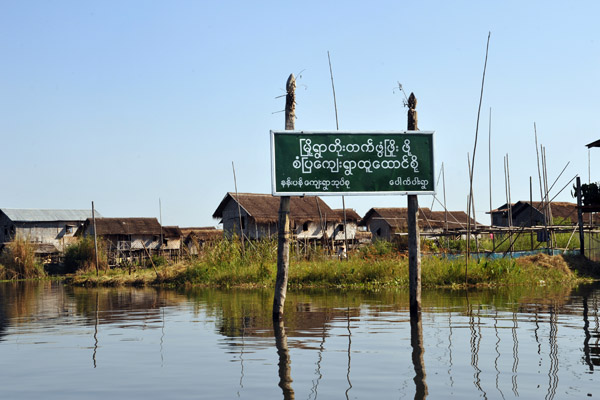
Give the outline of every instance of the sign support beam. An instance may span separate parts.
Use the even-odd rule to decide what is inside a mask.
[[[283,313],[287,289],[289,265],[290,229],[290,196],[282,196],[280,200],[278,235],[277,270],[273,308],[273,319],[276,320],[283,318]],[[294,130],[295,120],[295,92],[296,84],[294,75],[290,74],[286,84],[287,95],[286,95],[285,118],[285,130]]]
[[[418,219],[418,200],[417,195],[408,195],[408,241],[409,263],[409,281],[410,303],[410,310],[411,318],[420,318],[421,304],[421,264],[420,243]],[[418,130],[417,110],[416,112],[417,99],[412,92],[407,102],[409,104],[407,130]]]

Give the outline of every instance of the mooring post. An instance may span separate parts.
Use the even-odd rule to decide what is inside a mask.
[[[280,200],[278,238],[277,266],[277,270],[273,308],[273,318],[276,319],[283,317],[283,313],[287,289],[289,265],[290,229],[289,230],[290,222],[289,216],[290,210],[290,196],[282,196]],[[294,130],[295,121],[295,92],[296,84],[294,75],[290,74],[286,84],[286,89],[287,93],[286,97],[285,116],[285,130]]]
[[[418,220],[418,199],[417,195],[408,195],[408,240],[409,262],[409,277],[410,307],[411,317],[417,316],[421,309],[421,266],[420,243]],[[418,130],[416,104],[417,106],[417,100],[413,92],[411,93],[408,100],[408,122],[407,126],[408,130]]]
[[[585,257],[584,231],[583,220],[582,200],[581,187],[581,181],[579,176],[577,176],[576,181],[577,201],[578,217],[579,233],[580,247],[580,251],[581,255]]]

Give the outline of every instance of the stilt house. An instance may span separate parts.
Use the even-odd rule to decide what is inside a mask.
[[[17,209],[1,208],[0,213],[0,250],[4,244],[11,241],[18,236],[38,245],[37,254],[44,255],[62,253],[67,246],[73,242],[75,233],[87,218],[91,218],[91,210],[66,210],[44,209]],[[96,211],[97,216],[101,215]]]
[[[388,240],[392,240],[396,234],[408,232],[408,208],[371,208],[365,215],[360,223],[361,226],[365,226],[372,235],[372,239]],[[418,221],[421,232],[438,233],[465,230],[467,226],[468,217],[466,213],[462,211],[432,211],[428,208],[420,208],[418,212]],[[471,226],[482,226],[471,217]]]
[[[118,264],[122,260],[146,259],[148,255],[157,254],[172,256],[176,256],[180,250],[182,232],[177,226],[161,226],[156,218],[96,218],[95,224],[97,236],[105,241],[110,263],[111,259]],[[76,236],[94,236],[94,221],[88,217],[78,232]]]
[[[517,227],[527,227],[549,225],[576,225],[578,220],[577,204],[568,202],[551,202],[547,209],[551,215],[551,220],[545,209],[545,205],[541,202],[519,201],[511,204],[512,226]],[[491,211],[492,225],[505,227],[509,225],[509,211],[508,202],[500,207]],[[584,213],[584,221],[589,224],[590,218],[588,213]],[[593,215],[593,224],[598,224],[599,221],[597,216]]]
[[[280,203],[280,198],[269,194],[233,193],[227,193],[213,214],[213,218],[219,219],[223,226],[224,234],[229,237],[242,234],[249,239],[277,238],[278,229],[278,214]],[[307,196],[303,197],[290,197],[290,210],[291,230],[294,238],[301,241],[322,240],[330,240],[335,231],[336,241],[339,236],[339,224],[344,221],[340,216],[339,211],[332,210],[319,196]]]

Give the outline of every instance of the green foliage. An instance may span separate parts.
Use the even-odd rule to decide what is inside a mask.
[[[440,250],[445,250],[445,252],[454,253],[464,253],[467,248],[467,241],[464,239],[445,239],[441,238],[439,241],[439,246]],[[472,251],[476,251],[476,244],[475,240],[471,240],[469,246]]]
[[[570,217],[565,218],[559,217],[554,217],[552,221],[552,225],[559,226],[564,226],[573,225],[573,224]]]
[[[18,236],[12,241],[8,243],[0,256],[0,279],[9,279],[7,280],[37,278],[44,277],[46,274],[42,265],[36,261],[35,254],[35,245],[26,238]]]
[[[165,265],[167,265],[168,261],[166,257],[154,254],[151,258],[152,262],[151,264],[148,260],[146,267],[152,267],[152,264],[157,267]]]
[[[388,257],[397,255],[397,248],[392,242],[384,240],[375,239],[370,245],[359,248],[359,254],[361,258],[366,259],[371,259],[377,257]]]
[[[77,242],[68,246],[65,252],[65,271],[68,273],[73,273],[79,271],[89,271],[93,269],[95,270],[95,250],[94,241],[91,236],[80,237]],[[104,244],[101,240],[98,244],[99,269],[108,269],[108,263]]]

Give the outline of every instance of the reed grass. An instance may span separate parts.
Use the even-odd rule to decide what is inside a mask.
[[[273,287],[276,274],[276,241],[252,242],[243,254],[239,242],[234,240],[223,240],[209,246],[196,258],[174,264],[159,266],[156,273],[153,269],[138,269],[130,274],[127,269],[115,269],[101,273],[97,278],[94,273],[79,271],[70,281],[77,285],[148,285],[238,287]],[[290,287],[355,288],[408,287],[408,258],[388,244],[376,243],[351,254],[350,259],[341,261],[321,253],[311,253],[308,260],[297,254],[291,255],[288,283]],[[468,285],[504,286],[511,285],[548,285],[578,283],[584,278],[577,273],[573,272],[563,257],[539,255],[512,259],[482,259],[470,263],[466,283],[465,278],[465,259],[450,259],[426,256],[422,260],[422,287],[454,287]]]
[[[30,279],[46,277],[42,263],[37,262],[35,255],[35,245],[26,238],[17,236],[13,241],[9,242],[0,256],[0,279],[5,280]]]

